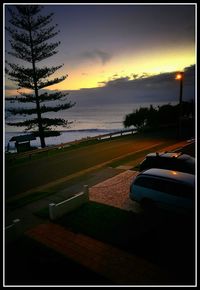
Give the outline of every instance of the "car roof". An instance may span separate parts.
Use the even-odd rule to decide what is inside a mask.
[[[138,173],[138,176],[144,175],[152,177],[159,177],[168,179],[172,179],[175,181],[176,181],[194,186],[195,181],[195,177],[193,174],[182,172],[171,170],[156,168],[153,168],[142,171],[139,175]]]
[[[176,158],[182,155],[182,154],[180,151],[179,153],[173,152],[153,152],[155,153],[150,153],[146,155],[147,158],[156,157],[172,158]]]

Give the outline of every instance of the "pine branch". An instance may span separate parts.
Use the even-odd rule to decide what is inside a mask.
[[[35,108],[28,109],[26,108],[20,108],[18,109],[14,108],[10,108],[5,111],[7,111],[11,113],[13,115],[28,115],[37,114],[37,109]]]
[[[61,110],[65,110],[70,108],[74,106],[75,104],[76,103],[72,104],[71,102],[67,102],[69,103],[66,103],[62,105],[58,105],[53,107],[49,106],[44,106],[46,105],[41,106],[41,111],[42,113],[51,112],[57,112]]]
[[[36,58],[35,62],[39,62],[54,55],[58,53],[58,51],[54,51],[49,53],[44,52],[39,56],[37,56],[37,60]]]
[[[59,42],[51,44],[44,43],[44,44],[34,48],[33,52],[35,61],[37,62],[42,60],[52,55],[57,53],[57,51],[54,51],[57,46],[61,43]]]
[[[42,118],[42,123],[44,127],[51,126],[66,126],[70,123],[68,121],[60,118],[56,118],[52,119],[48,118]]]
[[[18,102],[24,103],[28,103],[30,102],[35,103],[35,96],[33,97],[30,96],[29,98],[22,98],[17,96],[15,97],[10,97],[5,99],[6,101],[10,101],[12,103],[17,101]]]
[[[40,32],[35,32],[33,36],[33,47],[36,48],[34,47],[46,41],[55,36],[59,33],[59,31],[53,32],[53,30],[54,30],[56,26],[51,26],[50,28],[42,29],[41,28]]]
[[[33,69],[31,68],[25,68],[24,66],[20,66],[16,64],[12,64],[7,62],[7,64],[12,68],[12,72],[7,69],[7,74],[9,74],[9,75],[17,80],[22,78],[28,81],[32,82],[33,80]],[[61,65],[53,67],[47,68],[49,67],[37,68],[36,70],[36,74],[35,78],[37,82],[38,81],[43,78],[46,78],[53,74],[56,71],[62,67],[64,65]]]
[[[29,35],[27,33],[23,32],[19,33],[18,31],[13,29],[10,27],[6,27],[7,32],[8,31],[15,42],[19,42],[28,46],[29,47],[31,46],[30,41]]]
[[[23,127],[27,127],[27,130],[29,130],[37,127],[38,123],[38,119],[30,119],[32,120],[27,120],[20,122],[8,122],[7,124],[10,126]]]
[[[44,105],[40,107],[40,111],[41,113],[54,112],[59,112],[57,111],[68,109],[74,106],[76,104],[73,104],[70,102],[67,103],[62,105],[53,106],[55,107],[50,106],[46,106]],[[10,108],[5,110],[9,112],[13,115],[28,115],[37,114],[37,109],[35,108]]]
[[[49,93],[45,92],[45,93],[39,95],[39,99],[40,103],[45,102],[58,100],[62,101],[66,101],[67,99],[66,95],[67,96],[70,94],[66,92],[65,93],[61,92]],[[34,94],[28,94],[20,92],[18,93],[22,96],[24,97],[15,96],[17,97],[9,97],[5,99],[5,101],[10,102],[15,102],[28,103],[30,102],[35,103],[36,99]],[[76,103],[71,104],[74,106],[75,104]]]
[[[49,127],[48,130],[44,130],[44,136],[46,137],[59,136],[62,134],[58,131],[53,130],[53,132]],[[39,131],[34,131],[33,134],[35,137],[39,137],[40,135]]]
[[[31,56],[23,54],[24,53],[20,53],[8,52],[9,55],[13,55],[12,56],[22,60],[24,60],[30,63],[32,63],[32,59]]]
[[[52,19],[52,16],[55,14],[53,13],[48,14],[50,15],[44,16],[39,15],[36,20],[35,23],[33,20],[32,26],[32,30],[34,31],[38,29],[41,29],[42,28],[50,23],[51,23]]]
[[[34,84],[24,80],[18,80],[18,84],[19,90],[21,88],[25,88],[29,89],[34,90],[35,88]]]
[[[52,67],[48,68],[49,67],[45,67],[38,69],[37,67],[36,72],[36,77],[37,81],[43,78],[46,78],[50,76],[55,72],[62,67],[63,67],[63,65],[59,65],[59,66]]]
[[[55,79],[45,82],[39,82],[38,85],[38,89],[43,89],[41,88],[47,87],[60,82],[66,79],[67,76],[62,76],[64,77],[56,78]]]
[[[15,50],[19,55],[19,53],[23,53],[25,55],[31,55],[31,51],[30,48],[28,48],[22,43],[10,40],[11,41],[9,41],[13,50]]]
[[[63,101],[61,99],[68,95],[69,93],[58,92],[52,93],[51,94],[46,92],[42,94],[40,94],[39,98],[40,102],[51,101],[55,100],[59,100]],[[65,100],[67,99],[62,99]]]
[[[41,6],[37,5],[17,5],[16,7],[20,15],[24,16],[22,17],[29,15],[31,17],[40,12],[42,8]]]
[[[44,127],[44,128],[48,128],[50,126],[68,126],[69,124],[70,123],[66,120],[59,118],[49,119],[51,118],[42,118],[42,120],[41,120]],[[38,123],[38,119],[37,118],[35,119],[26,120],[21,122],[16,122],[6,123],[10,126],[24,127],[28,127],[28,130],[35,127]]]
[[[12,77],[16,78],[17,79],[25,78],[27,80],[32,80],[33,78],[33,69],[31,68],[25,68],[24,66],[20,66],[17,64],[12,64],[7,62],[7,63],[10,67],[13,70],[11,71],[8,70],[8,74]]]

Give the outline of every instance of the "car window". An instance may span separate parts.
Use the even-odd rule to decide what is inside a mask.
[[[137,185],[151,189],[159,191],[163,191],[164,187],[165,188],[163,184],[162,180],[151,177],[148,177],[144,176],[142,177],[138,177],[135,181],[135,185]]]
[[[135,181],[135,185],[137,185],[151,189],[158,191],[159,191],[172,195],[194,199],[194,191],[195,191],[193,187],[186,184],[182,184],[172,180],[173,181],[166,179],[161,179],[157,178],[140,176]]]
[[[187,198],[194,199],[194,195],[195,191],[194,187],[190,186],[186,184],[183,184],[172,181],[169,181],[166,186],[167,188],[168,186],[168,193],[174,195],[181,197],[185,197]]]
[[[150,184],[149,182],[149,178],[140,176],[141,177],[136,178],[136,179],[134,183],[135,185],[139,185],[140,186],[149,188]]]

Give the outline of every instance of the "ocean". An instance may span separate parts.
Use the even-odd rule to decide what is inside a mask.
[[[61,111],[57,114],[45,115],[48,117],[57,117],[62,118],[68,120],[70,124],[68,128],[58,127],[55,129],[61,132],[61,135],[56,137],[49,137],[45,139],[46,144],[47,146],[58,145],[62,143],[66,143],[84,138],[105,134],[125,129],[123,123],[126,115],[132,113],[136,109],[140,107],[149,107],[149,103],[137,104],[133,103],[133,104],[127,103],[129,104],[117,104],[97,106],[85,107],[76,106],[65,111]],[[14,136],[26,134],[23,130],[16,127],[5,125],[4,136],[4,145],[5,151],[9,143],[9,152],[16,152],[16,150],[14,142],[9,142],[9,140]],[[40,141],[38,137],[35,141],[31,141],[31,146],[34,146],[40,148]],[[18,118],[17,121],[22,121],[23,119]]]
[[[68,110],[60,112],[59,117],[66,119],[70,122],[73,122],[69,126],[69,128],[57,127],[56,130],[60,131],[62,135],[55,137],[49,137],[45,139],[46,145],[49,146],[56,145],[82,139],[83,138],[91,137],[106,134],[125,129],[123,125],[123,121],[126,114],[130,113],[134,110],[128,105],[120,106],[92,107],[83,108],[78,108],[74,107]],[[9,142],[12,137],[26,134],[21,128],[13,127],[5,125],[4,136],[4,145],[6,150],[8,143],[9,143],[9,152],[16,152],[15,142]],[[31,141],[31,146],[40,148],[40,139],[36,137],[36,140]]]

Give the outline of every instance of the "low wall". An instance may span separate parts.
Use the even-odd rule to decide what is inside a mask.
[[[83,204],[88,202],[89,200],[89,192],[88,187],[86,184],[84,187],[84,191],[64,201],[57,204],[53,203],[50,203],[49,206],[49,216],[51,220],[54,220],[70,212],[79,207]]]

